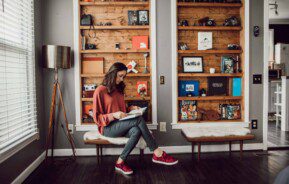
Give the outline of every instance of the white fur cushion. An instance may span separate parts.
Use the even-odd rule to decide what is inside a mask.
[[[204,137],[208,137],[212,136],[216,137],[229,136],[234,136],[232,135],[239,136],[246,135],[250,133],[251,132],[248,128],[238,127],[233,127],[235,126],[229,127],[214,126],[210,127],[197,127],[195,128],[191,127],[183,128],[182,130],[185,135],[190,138]]]
[[[106,140],[113,144],[119,145],[123,145],[126,144],[129,139],[130,138],[123,137],[119,137],[115,138],[107,137],[99,133],[99,131],[88,131],[90,132],[86,132],[83,137],[84,140],[88,140],[101,139]],[[146,148],[146,143],[143,138],[142,136],[135,147],[142,149]]]

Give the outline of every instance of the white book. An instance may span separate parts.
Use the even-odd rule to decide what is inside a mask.
[[[143,107],[145,108],[141,108],[134,110],[133,110],[128,113],[127,112],[127,116],[123,118],[119,119],[119,121],[127,120],[130,119],[138,117],[143,115],[147,108],[148,107]]]

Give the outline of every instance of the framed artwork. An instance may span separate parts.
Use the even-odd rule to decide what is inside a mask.
[[[139,10],[138,13],[138,24],[141,25],[149,25],[149,11],[147,10]]]
[[[213,48],[213,41],[212,32],[198,32],[198,50],[208,50]]]
[[[182,60],[182,67],[183,73],[202,73],[203,71],[203,57],[197,56],[191,56],[189,57],[183,57]]]

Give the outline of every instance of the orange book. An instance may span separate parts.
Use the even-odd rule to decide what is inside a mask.
[[[92,104],[84,104],[83,107],[83,114],[85,114],[89,116],[93,117],[93,108]]]
[[[132,48],[137,50],[142,49],[149,49],[149,44],[148,46],[149,42],[148,44],[149,40],[149,37],[147,36],[133,36],[132,39]]]
[[[137,88],[137,96],[143,96],[141,97],[146,96],[147,96],[148,88],[148,82],[146,81],[138,81],[136,86]]]

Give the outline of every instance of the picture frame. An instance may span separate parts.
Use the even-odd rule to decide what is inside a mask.
[[[182,57],[182,72],[185,73],[202,73],[204,72],[203,65],[203,57],[199,56],[184,56],[186,57]]]
[[[211,32],[198,32],[198,50],[208,50],[213,49],[213,33]]]
[[[128,13],[128,25],[138,25],[139,20],[138,19],[138,11],[133,10],[129,10]]]
[[[138,25],[149,25],[149,11],[147,10],[139,10],[138,13]]]

